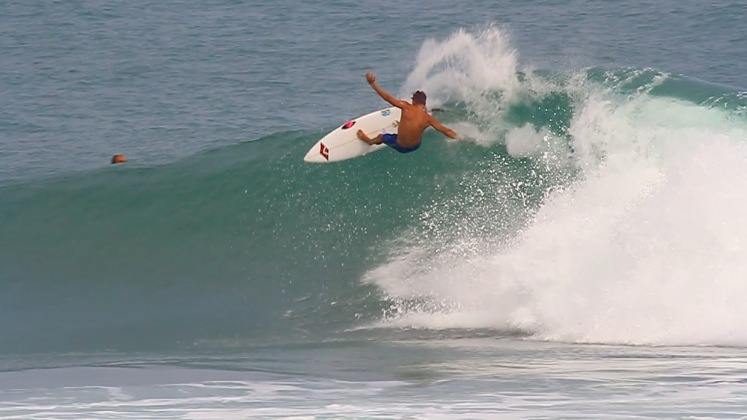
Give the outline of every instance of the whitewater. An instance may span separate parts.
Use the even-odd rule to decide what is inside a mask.
[[[522,85],[517,79],[516,58],[502,32],[492,28],[475,36],[461,31],[445,41],[425,43],[408,83],[434,88],[465,108],[477,120],[491,120],[494,126],[463,125],[462,131],[475,133],[477,143],[500,142],[511,157],[533,160],[538,176],[490,185],[499,164],[477,172],[464,184],[467,213],[445,232],[433,216],[424,214],[424,228],[417,231],[406,248],[394,248],[392,261],[371,271],[366,280],[378,285],[402,307],[386,322],[398,327],[519,329],[535,339],[583,343],[667,345],[746,345],[739,326],[746,317],[739,298],[746,290],[744,278],[746,219],[741,210],[747,197],[740,185],[745,176],[747,129],[743,106],[728,108],[696,103],[689,98],[655,95],[671,76],[647,70],[608,72],[601,84],[589,80],[588,72],[570,75],[562,84],[528,76]],[[573,100],[574,114],[565,133],[535,124],[513,127],[502,118],[511,109],[560,89]],[[506,231],[504,214],[491,215],[491,208],[502,204],[508,192],[525,182],[543,191],[537,205],[519,208],[528,217],[516,231]],[[493,228],[489,235],[511,237],[486,240],[483,228],[472,231],[476,224]],[[427,298],[424,307],[406,305],[410,300]],[[502,244],[481,250],[494,241]],[[428,310],[430,304],[445,309]]]

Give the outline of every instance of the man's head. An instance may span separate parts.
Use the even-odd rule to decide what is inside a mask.
[[[118,155],[115,155],[112,157],[111,164],[116,164],[123,163],[127,161],[126,157],[123,155]]]
[[[426,104],[426,95],[424,92],[420,91],[416,91],[412,96],[412,100],[413,104],[417,104],[425,106]]]

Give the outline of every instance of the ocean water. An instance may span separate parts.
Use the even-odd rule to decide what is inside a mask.
[[[747,213],[747,6],[742,2],[499,1],[257,2],[231,0],[143,2],[11,0],[0,2],[0,419],[327,419],[331,418],[402,419],[747,419]],[[442,122],[467,138],[460,143],[428,130],[418,153],[401,155],[389,150],[330,165],[304,164],[303,155],[321,136],[351,118],[386,106],[364,81],[365,71],[375,71],[380,86],[404,97],[421,88]],[[107,164],[116,152],[128,156],[126,165]]]

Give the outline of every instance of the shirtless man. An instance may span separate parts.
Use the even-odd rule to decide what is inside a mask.
[[[379,144],[383,143],[402,153],[412,152],[419,148],[424,130],[430,126],[441,132],[450,138],[459,139],[457,133],[439,123],[437,119],[427,113],[425,109],[426,101],[426,94],[421,91],[416,91],[412,98],[412,104],[394,97],[375,83],[375,75],[369,71],[366,75],[367,81],[378,94],[385,100],[402,111],[401,120],[398,126],[398,134],[381,134],[371,139],[361,130],[357,130],[357,136],[362,140],[370,144]]]

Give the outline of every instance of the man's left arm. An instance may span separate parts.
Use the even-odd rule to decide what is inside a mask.
[[[430,125],[447,136],[451,138],[456,140],[460,140],[461,138],[456,132],[449,128],[443,125],[437,120],[435,118],[431,117]]]

